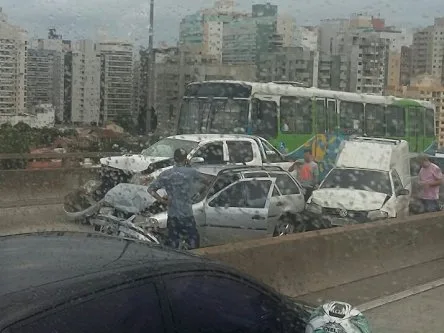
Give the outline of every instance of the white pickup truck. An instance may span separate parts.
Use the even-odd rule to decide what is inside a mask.
[[[167,137],[154,144],[137,155],[128,155],[104,158],[100,160],[102,172],[102,180],[107,181],[116,185],[121,182],[128,182],[139,183],[133,175],[141,175],[144,183],[156,177],[159,173],[173,165],[173,154],[176,149],[182,148],[189,152],[188,157],[192,164],[206,165],[218,168],[227,164],[256,166],[269,165],[278,165],[287,171],[293,162],[287,161],[285,157],[266,140],[258,136],[240,135],[202,134],[187,134]]]

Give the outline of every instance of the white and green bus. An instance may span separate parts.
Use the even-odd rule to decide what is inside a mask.
[[[411,151],[416,152],[426,151],[436,140],[435,107],[431,102],[387,96],[372,95],[299,87],[288,84],[244,82],[240,81],[206,81],[192,83],[188,85],[183,98],[177,129],[178,134],[193,133],[242,133],[259,135],[266,138],[278,147],[285,147],[289,156],[296,158],[307,147],[314,148],[318,160],[322,160],[328,145],[338,141],[338,137],[343,138],[351,134],[390,138],[403,139],[409,142]]]

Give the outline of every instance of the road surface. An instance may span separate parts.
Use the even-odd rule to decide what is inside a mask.
[[[382,332],[399,333],[443,332],[444,322],[443,311],[444,313],[444,278],[438,284],[443,283],[441,286],[433,288],[423,292],[417,292],[417,290],[406,290],[405,294],[410,293],[411,295],[393,302],[389,299],[382,299],[380,305],[363,312],[369,320],[374,333]],[[389,303],[384,302],[389,301]]]
[[[373,333],[405,333],[444,332],[444,318],[442,314],[444,310],[444,257],[428,262],[354,282],[302,296],[299,298],[312,304],[320,304],[332,300],[339,300],[349,302],[365,313],[370,322]]]
[[[66,221],[63,211],[62,205],[58,204],[54,204],[50,205],[41,205],[21,207],[3,208],[0,209],[0,236],[9,234],[39,231],[47,231],[51,230],[60,231],[92,231],[91,227],[73,223]]]

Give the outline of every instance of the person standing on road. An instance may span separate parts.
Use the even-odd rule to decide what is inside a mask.
[[[192,190],[195,182],[202,179],[205,182],[204,176],[195,169],[187,166],[187,152],[181,148],[174,151],[174,157],[175,165],[171,168],[161,173],[149,186],[147,192],[160,202],[166,204],[168,208],[167,214],[168,216],[167,221],[168,235],[169,241],[174,248],[179,248],[181,242],[186,242],[188,249],[198,248],[200,245],[200,239],[193,213],[192,206],[192,198],[194,194]],[[167,198],[162,197],[156,192],[163,187],[167,193]]]
[[[442,182],[443,176],[441,170],[438,166],[431,162],[427,154],[420,157],[421,168],[419,172],[419,184],[421,189],[420,192],[420,198],[424,207],[424,212],[435,212],[440,210],[439,203],[438,201],[439,197],[440,186]]]
[[[317,164],[314,160],[311,150],[305,150],[303,160],[298,160],[290,167],[288,171],[293,172],[296,168],[298,173],[297,177],[301,184],[305,189],[305,202],[309,199],[314,189],[316,189],[319,183],[319,169]]]

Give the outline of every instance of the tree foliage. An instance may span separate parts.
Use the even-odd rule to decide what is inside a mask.
[[[33,128],[23,122],[19,122],[14,126],[8,123],[0,125],[0,153],[29,153],[33,148],[47,147],[51,145],[57,138],[62,137],[72,136],[77,133],[73,130],[64,131],[56,128]],[[8,169],[25,168],[27,164],[25,160],[2,160],[1,165],[2,169]]]

